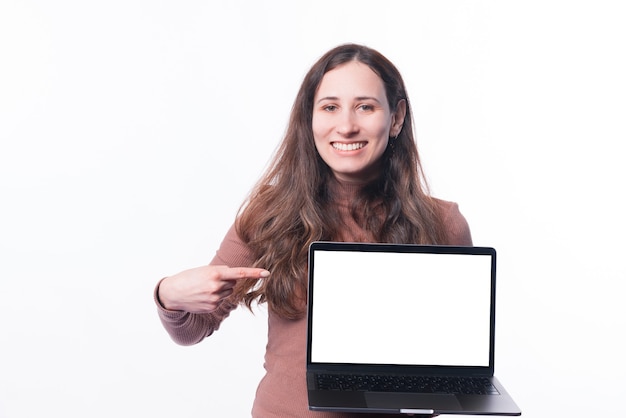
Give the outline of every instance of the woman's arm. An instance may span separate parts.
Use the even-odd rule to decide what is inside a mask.
[[[457,204],[453,202],[438,200],[442,211],[442,217],[446,231],[447,240],[444,244],[448,245],[465,246],[472,246],[473,244],[470,229],[467,221],[461,213]]]
[[[221,323],[237,305],[228,299],[237,280],[247,278],[261,278],[269,276],[269,272],[259,268],[240,267],[232,268],[227,265],[252,265],[253,259],[248,247],[239,239],[234,227],[230,228],[214,258],[209,265],[187,270],[161,280],[154,289],[154,298],[160,320],[168,333],[175,342],[182,345],[190,345],[198,343],[218,329]]]
[[[157,311],[162,324],[174,342],[180,345],[192,345],[198,343],[218,329],[222,321],[229,315],[230,311],[236,308],[236,305],[225,301],[213,312],[204,314],[200,313],[194,313],[183,311],[169,310],[164,307],[158,296],[161,283],[160,281],[154,292],[154,298],[157,305]]]

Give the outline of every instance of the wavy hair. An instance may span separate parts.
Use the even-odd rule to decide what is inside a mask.
[[[259,303],[267,302],[270,309],[285,318],[294,319],[303,316],[306,301],[307,271],[307,250],[310,243],[316,240],[339,240],[342,223],[340,215],[333,204],[332,188],[328,187],[329,182],[335,181],[332,172],[317,152],[312,131],[312,118],[314,97],[323,77],[328,71],[355,60],[367,65],[382,79],[390,109],[395,111],[400,101],[405,100],[407,111],[402,129],[398,137],[390,139],[390,144],[382,157],[382,169],[379,177],[365,186],[351,208],[352,215],[365,230],[370,231],[378,242],[431,244],[444,242],[445,234],[435,201],[429,195],[413,133],[412,115],[403,80],[397,68],[379,52],[361,45],[345,44],[330,50],[315,63],[305,76],[294,103],[286,133],[266,171],[255,186],[239,211],[236,226],[239,236],[251,249],[256,259],[255,265],[269,270],[272,275],[268,279],[239,281],[232,296],[235,302],[244,302],[249,309],[255,300]]]

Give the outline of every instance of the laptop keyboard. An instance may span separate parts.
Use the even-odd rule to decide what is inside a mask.
[[[319,374],[316,376],[318,389],[327,390],[367,391],[388,392],[436,393],[496,395],[500,394],[487,377],[441,377],[419,376],[381,375],[371,375]]]

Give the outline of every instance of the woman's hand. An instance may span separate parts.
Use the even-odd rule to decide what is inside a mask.
[[[175,275],[168,277],[161,281],[158,292],[158,297],[163,307],[169,310],[176,310],[197,313],[208,313],[214,311],[224,299],[231,295],[237,280],[244,279],[257,279],[269,277],[269,271],[258,268],[251,268],[208,265],[183,271]]]

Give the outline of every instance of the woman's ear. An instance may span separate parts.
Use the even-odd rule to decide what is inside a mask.
[[[399,135],[402,129],[404,122],[406,114],[406,106],[407,104],[405,99],[401,99],[398,103],[392,117],[391,125],[390,136],[395,138]]]

